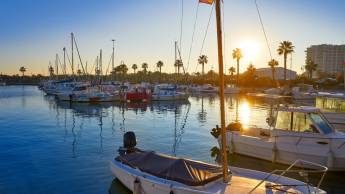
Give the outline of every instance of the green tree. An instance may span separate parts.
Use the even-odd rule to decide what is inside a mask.
[[[202,64],[202,75],[204,75],[204,65],[208,63],[208,59],[206,55],[201,55],[200,57],[199,55],[198,62],[201,66]]]
[[[279,55],[283,55],[284,59],[284,80],[286,80],[287,63],[287,58],[288,54],[290,54],[294,52],[294,47],[290,41],[282,41],[284,42],[280,42],[280,44],[277,50],[277,51]]]
[[[161,73],[161,69],[164,64],[160,59],[156,64],[157,68],[159,68],[159,72]]]
[[[279,64],[278,61],[277,61],[274,59],[273,59],[268,62],[268,66],[270,66],[272,73],[272,79],[275,83],[275,72],[276,68],[275,70],[276,66],[280,65]]]
[[[239,71],[240,59],[243,57],[242,52],[240,48],[237,48],[233,50],[232,55],[233,59],[236,59],[237,65],[237,85],[239,82]]]
[[[181,59],[176,59],[174,66],[177,68],[178,74],[180,73],[180,68],[183,67],[183,63]]]
[[[307,59],[306,63],[305,68],[309,74],[309,78],[312,79],[312,75],[315,70],[316,72],[317,64],[314,63],[311,59]]]
[[[23,65],[22,68],[21,66],[19,70],[22,74],[23,77],[24,75],[27,70]]]
[[[121,64],[120,66],[119,64],[119,72],[120,72],[124,75],[127,73],[128,69],[128,68],[125,64]]]
[[[133,64],[132,67],[132,68],[134,72],[135,75],[136,71],[137,67],[138,69],[137,64]]]
[[[145,61],[143,64],[142,62],[142,68],[145,74],[147,73],[148,65]]]

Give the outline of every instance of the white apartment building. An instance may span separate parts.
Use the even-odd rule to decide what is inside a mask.
[[[342,73],[343,71],[343,65],[345,62],[345,45],[335,45],[323,44],[321,45],[313,45],[307,48],[306,53],[306,59],[310,59],[319,66],[316,67],[318,71],[329,73]]]

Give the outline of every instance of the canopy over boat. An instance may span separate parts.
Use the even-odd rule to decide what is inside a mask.
[[[316,113],[320,112],[320,109],[315,107],[309,106],[279,106],[277,110],[279,111],[290,112],[294,112],[311,113]]]
[[[162,178],[179,182],[186,185],[193,186],[201,186],[218,179],[222,177],[222,167],[201,162],[159,154],[154,152],[135,152],[117,157],[116,160],[121,162],[133,168],[137,168],[142,171],[155,176]]]

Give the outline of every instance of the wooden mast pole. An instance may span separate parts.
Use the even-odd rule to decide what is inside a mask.
[[[215,0],[216,6],[216,13],[217,33],[218,53],[219,76],[219,83],[220,91],[219,89],[220,103],[221,123],[221,144],[223,172],[223,182],[226,182],[225,183],[229,181],[228,176],[228,168],[226,142],[226,136],[225,117],[225,113],[224,92],[224,80],[223,59],[222,52],[223,54],[222,45],[222,32],[221,19],[220,0]]]

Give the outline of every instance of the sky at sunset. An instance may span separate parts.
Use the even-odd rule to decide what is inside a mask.
[[[20,66],[24,66],[28,69],[27,74],[46,74],[50,60],[54,64],[56,52],[62,57],[62,49],[65,45],[70,55],[70,33],[74,31],[83,62],[88,62],[89,70],[93,66],[100,49],[103,49],[103,70],[107,68],[111,56],[112,48],[111,39],[116,39],[115,46],[115,62],[117,66],[122,61],[130,67],[134,63],[139,65],[144,62],[149,63],[149,70],[154,71],[158,60],[164,61],[163,72],[174,72],[174,40],[180,40],[181,23],[181,0],[55,0],[1,0],[0,5],[0,72],[8,74],[17,74]],[[284,40],[290,40],[295,46],[295,52],[292,57],[292,69],[300,71],[305,59],[305,51],[308,46],[316,44],[345,44],[345,0],[257,0],[268,37],[273,57],[279,60],[280,66],[284,65],[282,57],[278,56],[276,50],[279,43]],[[251,61],[256,68],[267,67],[267,62],[270,58],[254,2],[254,0],[224,0],[224,59],[227,70],[230,66],[236,66],[231,54],[233,48],[240,47],[244,52],[244,57],[241,63],[240,72],[244,71]],[[200,54],[202,43],[212,6],[204,4],[198,5],[198,0],[183,0],[183,20],[181,48],[182,57],[186,70],[190,73],[201,71],[201,67],[197,65],[197,59]],[[206,66],[206,70],[213,69],[217,72],[217,60],[215,18],[214,11],[202,53],[208,56],[209,62]],[[193,45],[191,46],[193,27],[196,16],[197,7],[199,5]],[[190,62],[188,66],[190,46],[191,48]]]

